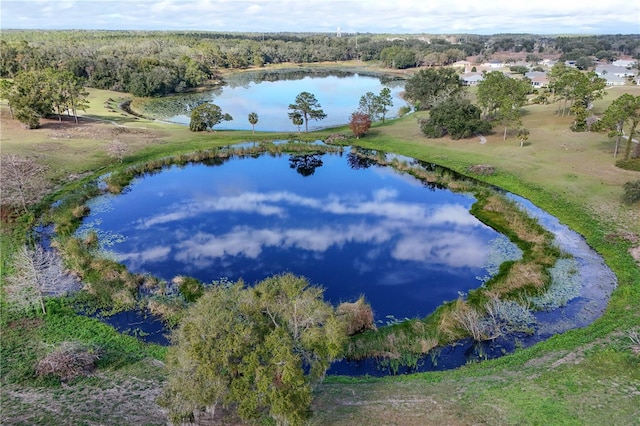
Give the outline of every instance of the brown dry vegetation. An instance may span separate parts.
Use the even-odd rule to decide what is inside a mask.
[[[336,310],[337,317],[343,318],[347,326],[347,334],[352,335],[369,330],[374,330],[375,328],[374,315],[371,307],[365,300],[363,295],[355,302],[344,302],[339,305]]]
[[[38,361],[35,368],[36,374],[43,376],[52,375],[57,377],[64,381],[82,376],[86,376],[94,370],[96,361],[100,358],[100,352],[99,348],[86,347],[80,343],[74,342],[63,342],[54,350],[46,356]]]

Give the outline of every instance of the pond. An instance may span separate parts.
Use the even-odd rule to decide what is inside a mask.
[[[365,161],[347,151],[343,154],[259,156],[233,159],[217,165],[191,164],[183,167],[173,166],[158,173],[135,180],[123,195],[99,197],[90,204],[91,213],[84,221],[79,233],[97,230],[104,249],[135,273],[148,273],[168,281],[179,275],[194,277],[206,283],[223,279],[234,281],[242,279],[251,284],[278,273],[289,272],[307,277],[311,283],[325,287],[325,298],[334,304],[354,300],[363,294],[371,304],[381,325],[399,319],[424,317],[445,301],[454,300],[458,294],[480,286],[479,277],[486,276],[495,261],[494,251],[517,253],[517,249],[503,236],[482,223],[468,212],[475,199],[469,194],[451,192],[434,184],[426,184],[406,174]]]
[[[369,91],[378,95],[383,87],[388,87],[392,93],[393,105],[385,118],[396,117],[400,108],[408,104],[399,96],[404,86],[404,80],[391,80],[375,76],[356,73],[300,70],[247,72],[234,75],[225,79],[225,86],[209,92],[170,97],[150,100],[142,106],[143,111],[168,121],[188,125],[190,120],[188,112],[192,107],[205,102],[211,102],[221,107],[222,111],[231,115],[234,120],[220,123],[214,129],[251,130],[252,126],[248,121],[248,115],[255,111],[260,119],[254,128],[258,131],[297,132],[297,128],[288,117],[288,106],[295,101],[296,96],[304,91],[314,94],[327,116],[323,121],[309,121],[309,130],[345,125],[349,121],[350,115],[358,109],[360,97]]]
[[[480,286],[505,260],[521,258],[521,252],[508,239],[478,221],[468,210],[475,201],[470,194],[450,191],[436,184],[422,181],[347,150],[339,154],[309,155],[267,154],[242,157],[229,157],[171,167],[134,180],[122,195],[97,197],[90,204],[91,213],[77,232],[97,231],[103,252],[125,264],[133,272],[148,273],[168,281],[179,275],[192,276],[206,282],[244,279],[249,285],[276,273],[290,272],[307,277],[312,284],[324,286],[326,299],[335,305],[364,295],[373,307],[379,327],[408,318],[424,318],[443,302],[453,300]],[[565,331],[590,324],[603,313],[617,278],[582,237],[528,201],[511,194],[506,194],[553,234],[560,249],[572,256],[550,269],[552,282],[546,294],[527,299],[535,306],[533,334],[513,333],[480,344],[468,338],[434,350],[410,365],[395,365],[384,360],[335,361],[327,374],[358,375],[384,375],[456,368],[469,362],[498,357]],[[101,318],[119,330],[150,342],[168,344],[165,326],[156,318],[138,310]],[[393,160],[452,179],[456,174],[438,166],[394,154],[372,153],[382,154],[387,163]]]

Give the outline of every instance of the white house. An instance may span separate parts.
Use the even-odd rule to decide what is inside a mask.
[[[505,64],[503,62],[497,61],[490,61],[492,62],[487,62],[482,64],[483,67],[491,68],[492,69],[501,68],[505,67]]]
[[[465,86],[476,86],[479,82],[483,80],[484,78],[482,73],[474,72],[476,73],[472,72],[471,73],[467,73],[461,74],[460,78]]]
[[[460,67],[464,68],[472,66],[472,64],[470,61],[464,60],[461,60],[457,61],[450,65],[453,67]]]
[[[623,77],[618,76],[613,74],[606,74],[604,75],[600,76],[606,80],[606,85],[609,86],[620,86],[625,85],[626,81],[627,80]]]
[[[612,65],[620,67],[629,68],[631,68],[635,66],[637,62],[636,60],[620,59],[619,59],[612,62]]]
[[[529,78],[531,81],[532,87],[539,88],[548,87],[549,83],[549,79],[546,72],[533,71],[525,73],[525,77]]]
[[[606,77],[608,75],[613,75],[619,77],[632,77],[636,75],[636,70],[628,69],[624,67],[612,65],[597,65],[595,69],[596,74],[602,77]]]

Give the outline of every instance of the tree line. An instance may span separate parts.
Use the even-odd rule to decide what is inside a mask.
[[[13,80],[0,79],[0,99],[7,99],[11,116],[23,123],[30,129],[37,128],[41,117],[57,116],[60,122],[63,114],[72,115],[77,125],[78,120],[77,111],[86,109],[88,105],[87,96],[82,80],[69,71],[50,68],[40,70],[28,70],[18,73]]]
[[[283,63],[307,63],[350,60],[379,61],[387,67],[400,69],[422,66],[447,65],[470,56],[487,58],[497,50],[537,52],[557,52],[593,54],[603,51],[611,58],[623,53],[638,54],[640,44],[633,37],[619,36],[610,41],[608,37],[554,38],[529,35],[507,36],[458,35],[446,38],[421,36],[390,37],[372,34],[348,34],[342,37],[324,33],[293,34],[279,33],[226,34],[202,32],[60,31],[7,31],[0,42],[0,77],[13,78],[20,72],[53,69],[69,72],[87,82],[86,86],[132,93],[136,96],[161,96],[171,93],[180,93],[217,78],[219,69],[234,69]]]

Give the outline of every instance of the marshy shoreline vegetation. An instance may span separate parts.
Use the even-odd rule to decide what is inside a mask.
[[[475,175],[467,170],[480,160],[447,142],[430,142],[408,129],[416,124],[410,116],[374,126],[370,134],[357,141],[360,146],[433,162],[523,196],[557,217],[582,234],[603,257],[616,274],[619,281],[606,313],[590,327],[569,332],[503,358],[449,372],[419,374],[398,378],[328,378],[315,393],[313,424],[338,424],[375,419],[375,410],[363,410],[340,403],[348,392],[358,389],[358,398],[368,407],[376,400],[373,390],[382,394],[387,402],[381,402],[398,419],[409,419],[408,409],[426,410],[419,403],[410,402],[399,408],[392,401],[399,391],[408,402],[412,396],[440,391],[442,396],[434,399],[447,418],[463,424],[488,422],[533,424],[539,422],[561,422],[573,417],[586,424],[605,418],[599,411],[609,411],[622,424],[631,424],[638,414],[640,381],[640,362],[630,349],[629,337],[640,325],[636,307],[640,305],[640,271],[628,251],[634,243],[625,237],[627,230],[638,233],[637,224],[622,224],[594,214],[593,206],[583,206],[576,197],[560,198],[552,185],[533,181],[522,174],[516,157],[512,166],[493,158],[505,150],[500,147],[478,155],[486,163],[500,163],[499,173],[487,176]],[[77,270],[86,271],[82,279],[93,290],[76,297],[48,300],[48,315],[14,320],[2,319],[3,408],[22,400],[20,394],[25,388],[41,386],[64,394],[59,380],[36,377],[32,366],[55,346],[70,340],[100,346],[101,353],[95,364],[103,374],[129,372],[134,376],[148,379],[151,387],[163,382],[162,374],[149,372],[154,360],[164,360],[165,348],[142,344],[132,337],[120,335],[96,320],[76,315],[73,305],[90,301],[97,308],[127,308],[135,306],[135,290],[141,285],[156,285],[152,278],[132,276],[115,262],[89,255],[96,242],[93,235],[83,241],[72,237],[62,244],[74,260]],[[205,159],[211,149],[249,140],[290,139],[291,135],[226,131],[196,135],[176,126],[116,117],[123,126],[145,126],[147,130],[161,134],[154,144],[138,147],[118,165],[102,154],[74,167],[87,175],[70,183],[59,172],[55,177],[62,186],[45,199],[39,208],[18,219],[2,231],[2,274],[10,273],[10,258],[41,214],[56,224],[56,234],[71,236],[86,211],[85,202],[100,192],[94,182],[98,176],[128,169],[133,165],[158,163],[148,171],[162,167],[165,157],[179,163]],[[533,244],[495,213],[505,207],[490,194],[474,205],[474,213],[487,223],[523,243],[525,260],[535,255],[540,265],[548,265],[561,254],[544,244],[548,237],[540,230],[542,244]],[[427,328],[415,321],[381,329],[377,335],[365,333],[359,336],[383,336],[387,333],[424,333],[421,339],[405,339],[406,346],[380,349],[380,341],[359,353],[384,352],[411,362],[416,353],[443,342],[439,337],[423,332]],[[516,262],[508,264],[486,287],[509,294],[508,272],[515,268]],[[57,424],[59,411],[46,409],[27,418],[27,422]],[[116,116],[99,110],[100,100],[115,95],[100,91],[91,91],[91,104],[107,117]],[[444,307],[433,318],[446,318],[453,306],[467,313],[466,302],[458,300]],[[324,139],[345,129],[328,129],[294,138]],[[485,307],[488,295],[483,291],[469,293],[468,300]],[[124,187],[132,175],[122,174],[112,180],[114,192]],[[70,380],[71,386],[89,388],[95,384],[90,377]],[[612,391],[619,398],[605,397],[607,383],[618,383],[625,388]],[[532,376],[534,385],[522,385],[516,373]],[[7,413],[15,419],[27,416],[16,406]],[[500,412],[490,409],[489,402],[498,400],[504,407]],[[48,216],[48,204],[63,199],[62,203]],[[462,329],[449,327],[451,337],[460,337]],[[454,395],[457,402],[453,406],[443,399]],[[578,362],[564,360],[571,354],[577,354]],[[102,144],[93,140],[88,145],[94,149]],[[26,149],[9,144],[9,151]],[[546,392],[550,392],[560,400],[551,401]],[[155,412],[152,417],[158,423],[162,415]],[[315,145],[293,144],[315,150]],[[344,413],[336,413],[333,407],[343,407]],[[513,395],[504,395],[504,389],[512,390]],[[50,142],[45,134],[40,144]],[[3,122],[8,118],[3,105]],[[92,124],[97,127],[112,125]]]

